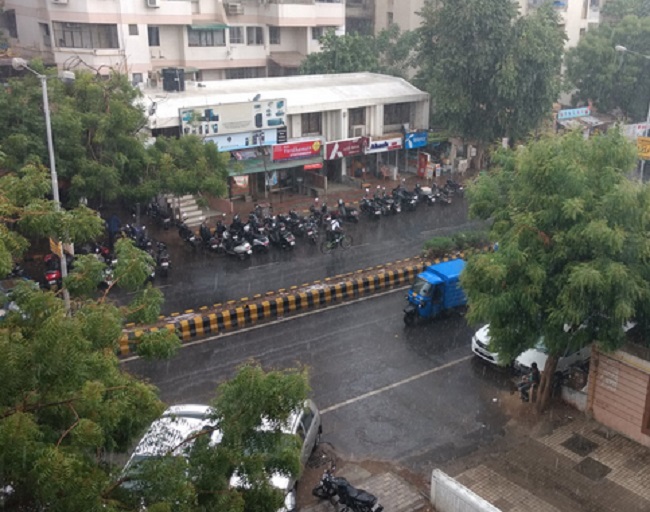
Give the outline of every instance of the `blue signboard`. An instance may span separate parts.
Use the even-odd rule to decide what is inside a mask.
[[[409,133],[405,134],[405,143],[404,145],[406,149],[413,149],[427,146],[428,140],[428,133],[425,131],[421,131],[419,132]]]
[[[590,115],[591,111],[589,107],[583,107],[583,108],[560,110],[558,113],[557,118],[559,120],[563,120],[575,118],[582,117]]]

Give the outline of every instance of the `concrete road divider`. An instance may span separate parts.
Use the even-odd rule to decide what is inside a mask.
[[[265,297],[260,296],[238,301],[229,301],[218,309],[208,312],[201,308],[201,314],[195,314],[192,309],[185,314],[172,314],[163,325],[155,326],[127,326],[119,342],[118,355],[125,356],[137,353],[137,343],[143,334],[164,329],[176,332],[182,342],[186,342],[198,337],[225,332],[253,325],[259,322],[272,320],[339,302],[355,299],[394,287],[409,283],[430,264],[442,262],[465,256],[462,252],[449,257],[437,259],[431,262],[413,258],[362,271],[352,272],[343,276],[296,287],[287,290],[283,289]]]

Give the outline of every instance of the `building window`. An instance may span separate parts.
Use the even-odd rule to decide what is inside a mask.
[[[160,27],[156,26],[148,26],[148,41],[150,47],[160,47]]]
[[[15,9],[8,9],[3,12],[0,7],[0,27],[4,27],[8,33],[11,38],[18,38],[16,15]]]
[[[50,28],[48,24],[46,23],[39,23],[39,27],[40,31],[43,41],[44,46],[49,47],[51,47],[51,39]]]
[[[63,48],[108,49],[112,48],[114,49],[119,48],[117,29],[117,25],[109,24],[94,24],[72,23],[53,22],[53,29],[55,38],[59,47]]]
[[[143,82],[143,74],[141,73],[133,73],[132,76],[132,85],[135,86]]]
[[[264,43],[263,31],[262,27],[246,27],[247,41],[247,45],[263,45]]]
[[[229,27],[229,40],[230,44],[244,44],[243,33],[243,27]]]
[[[281,44],[281,40],[280,35],[281,32],[280,27],[273,26],[269,26],[269,40],[270,44],[274,45],[278,45]]]
[[[302,134],[303,135],[321,134],[322,126],[322,114],[319,112],[315,113],[301,114]]]
[[[248,68],[242,68],[226,69],[226,79],[235,79],[254,78],[265,77],[265,68],[261,67],[250,67]]]
[[[366,122],[366,111],[365,107],[349,109],[348,114],[350,126],[354,126],[363,125],[365,126]]]
[[[225,46],[225,29],[207,30],[196,30],[188,27],[188,43],[189,47],[206,47]]]
[[[137,24],[129,24],[128,28],[129,30],[129,35],[131,36],[135,36],[139,35],[139,31],[138,26]]]
[[[318,41],[321,39],[325,32],[325,28],[323,27],[312,27],[311,31],[312,33],[312,40]]]
[[[396,125],[409,123],[410,119],[410,103],[398,103],[396,104],[389,104],[384,106],[384,125]]]
[[[394,16],[393,12],[387,12],[387,25],[390,27],[394,22]]]

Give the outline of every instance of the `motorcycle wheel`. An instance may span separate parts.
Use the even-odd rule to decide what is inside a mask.
[[[332,498],[335,494],[336,493],[329,492],[321,485],[319,485],[312,490],[312,494],[317,497],[321,499],[328,499]]]
[[[330,254],[332,250],[332,247],[330,243],[326,240],[327,241],[323,241],[320,246],[320,249],[323,254]]]
[[[349,235],[345,235],[340,241],[340,245],[342,249],[346,250],[350,248],[352,244],[352,239]]]

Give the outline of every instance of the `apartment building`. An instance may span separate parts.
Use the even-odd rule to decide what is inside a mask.
[[[28,58],[38,56],[62,69],[88,68],[104,74],[114,68],[129,74],[133,82],[155,84],[161,82],[161,69],[181,69],[185,79],[199,81],[293,75],[306,55],[320,50],[319,37],[330,28],[344,34],[345,12],[344,0],[5,0],[4,24],[9,30],[14,52]]]
[[[347,0],[348,4],[346,8],[346,21],[350,30],[354,30],[358,27],[372,26],[375,34],[395,23],[404,31],[413,30],[419,27],[422,19],[416,14],[424,7],[425,0]],[[576,46],[581,36],[588,30],[600,22],[600,9],[605,0],[517,0],[522,16],[530,13],[547,1],[551,1],[554,7],[560,15],[560,22],[565,28],[568,40],[566,44],[567,48]]]

